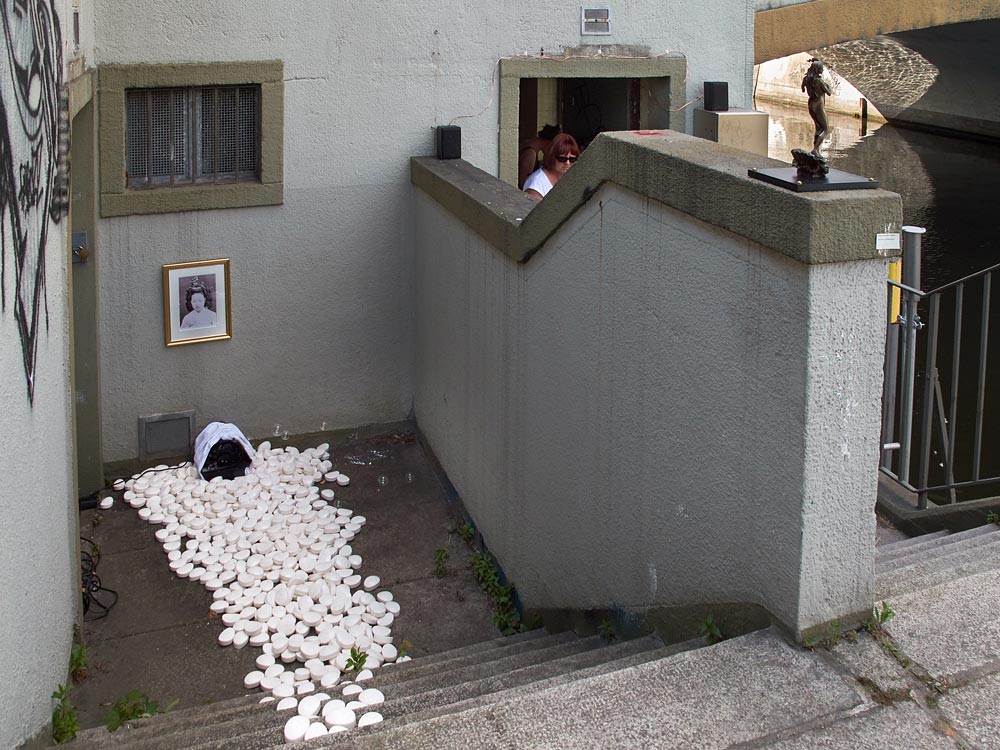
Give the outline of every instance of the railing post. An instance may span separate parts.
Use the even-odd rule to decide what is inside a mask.
[[[916,344],[916,334],[919,323],[917,312],[919,297],[911,292],[904,290],[902,295],[905,312],[905,331],[903,337],[902,392],[900,408],[900,428],[899,432],[900,452],[899,476],[905,482],[909,483],[915,372]],[[920,289],[921,237],[926,230],[920,227],[904,226],[902,230],[903,236],[903,257],[902,284],[915,289]],[[922,509],[926,508],[926,495],[918,495],[918,508]]]

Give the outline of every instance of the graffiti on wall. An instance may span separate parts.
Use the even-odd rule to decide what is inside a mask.
[[[12,311],[20,341],[29,402],[33,403],[40,328],[48,329],[48,311],[45,282],[45,252],[50,225],[59,223],[67,210],[65,184],[66,105],[62,79],[61,37],[53,0],[0,0],[4,47],[0,51],[0,223],[0,305],[5,316]]]

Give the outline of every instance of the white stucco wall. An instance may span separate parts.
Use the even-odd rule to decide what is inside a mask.
[[[474,4],[258,3],[189,0],[152,6],[145,2],[97,0],[97,63],[192,62],[282,59],[285,73],[284,206],[102,220],[101,342],[104,443],[108,461],[137,453],[136,417],[195,407],[199,424],[218,418],[236,421],[250,436],[270,433],[276,422],[293,433],[404,418],[412,402],[412,260],[410,248],[408,157],[432,152],[432,127],[460,118],[464,158],[493,175],[497,173],[498,82],[493,76],[500,56],[557,52],[584,43],[646,46],[652,55],[671,50],[688,56],[687,100],[700,95],[703,80],[728,80],[732,105],[749,107],[753,40],[753,9],[745,2],[718,0],[671,9],[649,0],[614,7],[614,34],[609,37],[580,37],[579,4],[518,2]],[[160,266],[164,263],[218,257],[232,258],[233,340],[165,349],[162,331]]]
[[[38,253],[41,226],[48,223],[44,265],[45,293],[40,306],[33,403],[29,402],[21,340],[14,318],[15,271],[16,265],[8,215],[3,219],[3,249],[5,265],[5,309],[0,312],[0,401],[3,405],[3,428],[0,432],[0,514],[0,578],[3,582],[3,616],[0,620],[0,673],[8,676],[0,687],[0,747],[11,748],[44,731],[51,717],[51,693],[67,679],[72,630],[79,601],[78,580],[79,559],[75,560],[76,510],[72,463],[66,218],[57,224],[43,218],[43,212],[33,209],[20,215],[29,237],[27,248],[31,257]],[[57,2],[53,6],[63,22],[63,61],[73,40],[65,38],[69,3]],[[25,152],[19,145],[24,133],[11,121],[6,124],[19,162]],[[9,76],[7,64],[0,64],[0,75]]]
[[[574,608],[736,602],[760,603],[796,631],[871,606],[874,523],[885,263],[880,260],[810,267],[607,183],[526,264],[517,266],[424,194],[417,196],[417,420],[488,542],[528,606]]]

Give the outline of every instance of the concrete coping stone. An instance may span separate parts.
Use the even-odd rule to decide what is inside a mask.
[[[541,203],[465,161],[417,157],[411,158],[411,182],[514,261],[524,264],[567,219],[608,181],[807,264],[835,263],[879,258],[875,237],[888,224],[902,222],[901,198],[882,189],[797,193],[750,178],[747,173],[750,168],[789,166],[777,161],[672,130],[601,133]]]

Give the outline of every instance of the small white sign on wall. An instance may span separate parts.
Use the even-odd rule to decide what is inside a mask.
[[[884,232],[876,234],[876,250],[881,255],[886,255],[891,251],[897,251],[901,249],[900,238],[900,234],[891,232]]]

